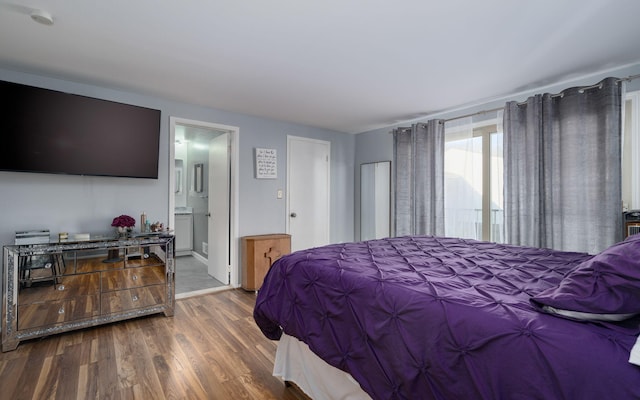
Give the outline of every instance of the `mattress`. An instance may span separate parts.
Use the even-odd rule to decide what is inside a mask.
[[[306,344],[291,336],[283,334],[278,343],[274,365],[273,375],[280,377],[286,381],[295,383],[305,394],[315,400],[368,400],[372,399],[360,388],[358,383],[347,373],[327,364],[310,350]]]

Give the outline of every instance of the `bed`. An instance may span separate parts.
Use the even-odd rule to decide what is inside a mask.
[[[273,340],[296,338],[331,370],[337,370],[356,381],[362,392],[375,399],[640,399],[640,368],[630,357],[640,331],[640,235],[634,235],[596,255],[515,246],[454,238],[415,236],[337,244],[296,252],[281,258],[270,269],[258,294],[253,317],[265,336]],[[298,371],[305,362],[289,369]]]

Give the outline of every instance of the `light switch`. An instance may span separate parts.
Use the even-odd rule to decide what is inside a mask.
[[[280,189],[278,190],[277,191],[277,199],[282,199],[283,197],[283,191],[284,190]]]

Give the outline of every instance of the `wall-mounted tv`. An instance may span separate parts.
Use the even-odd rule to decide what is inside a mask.
[[[81,175],[129,177],[158,179],[160,120],[160,111],[148,108],[88,97],[4,81],[0,81],[0,98],[4,104],[0,109],[0,170],[13,171]]]

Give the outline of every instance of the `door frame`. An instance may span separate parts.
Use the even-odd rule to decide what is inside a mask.
[[[175,125],[185,125],[207,129],[229,132],[230,181],[229,206],[230,207],[229,246],[229,255],[230,281],[229,286],[236,288],[240,286],[238,259],[238,248],[239,238],[237,235],[239,223],[238,197],[239,193],[239,127],[177,117],[169,116],[169,173],[168,186],[169,208],[168,212],[169,216],[169,226],[174,228],[175,222],[175,200],[174,196],[175,184]]]
[[[291,143],[293,140],[319,144],[326,146],[328,159],[327,162],[327,175],[326,200],[328,215],[326,222],[326,244],[331,243],[331,226],[330,222],[331,216],[331,196],[330,192],[331,184],[331,142],[329,141],[296,136],[291,135],[287,135],[287,160],[286,205],[286,232],[291,235],[290,224],[290,215],[291,211],[290,206],[291,180],[290,178],[292,174],[290,172],[293,167],[291,163]]]

